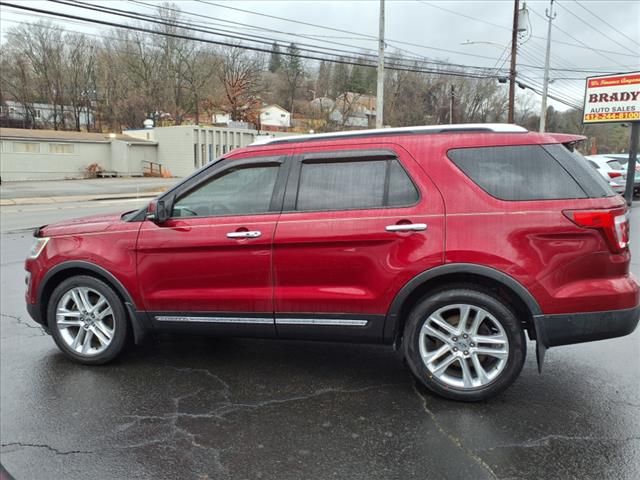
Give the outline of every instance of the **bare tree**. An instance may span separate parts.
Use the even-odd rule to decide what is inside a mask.
[[[218,72],[218,78],[224,87],[226,109],[234,121],[245,121],[254,115],[259,106],[258,97],[258,91],[260,75],[263,70],[264,61],[262,56],[249,53],[245,50],[236,47],[224,49],[221,53],[222,64]]]
[[[76,131],[81,131],[81,118],[83,110],[87,110],[87,130],[89,130],[89,118],[90,114],[88,105],[91,100],[91,94],[95,89],[95,77],[96,61],[95,46],[85,35],[79,34],[68,34],[63,38],[68,47],[65,53],[65,63],[64,67],[67,89],[67,96],[71,109],[71,113]]]

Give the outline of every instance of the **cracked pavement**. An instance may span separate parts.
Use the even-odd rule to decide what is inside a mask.
[[[518,382],[490,403],[465,404],[439,399],[416,383],[396,352],[381,346],[181,336],[163,336],[128,351],[120,361],[104,367],[86,367],[71,363],[60,354],[49,336],[28,317],[23,302],[24,279],[22,262],[31,242],[29,231],[8,231],[13,224],[12,209],[2,209],[0,284],[0,461],[16,479],[143,479],[418,479],[634,479],[640,477],[640,331],[624,338],[548,350],[542,376],[536,372],[534,344],[530,342],[527,361]],[[632,246],[640,256],[640,208],[632,211]],[[640,263],[634,259],[632,269],[639,275]],[[39,223],[51,221],[48,210]]]

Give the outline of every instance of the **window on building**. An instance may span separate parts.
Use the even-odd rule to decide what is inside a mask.
[[[35,111],[35,118],[41,118],[41,112],[42,114],[41,110],[37,109]]]
[[[74,154],[74,144],[66,143],[49,143],[49,153],[56,154]]]
[[[13,153],[40,153],[40,144],[35,142],[13,142]]]
[[[198,144],[194,143],[193,147],[194,159],[194,169],[197,169],[198,167]]]
[[[281,116],[280,114],[281,118],[285,118],[285,114],[281,114]]]
[[[240,168],[231,168],[178,200],[175,204],[173,213],[173,217],[253,214],[264,213],[269,211],[279,165],[263,165]]]

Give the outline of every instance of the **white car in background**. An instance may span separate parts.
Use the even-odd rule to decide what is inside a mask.
[[[607,155],[591,155],[585,157],[588,163],[601,174],[615,192],[620,194],[624,194],[626,186],[626,169],[620,163],[618,160]]]

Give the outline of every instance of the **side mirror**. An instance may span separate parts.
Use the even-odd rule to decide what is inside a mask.
[[[149,204],[147,208],[146,219],[150,220],[157,224],[161,224],[165,222],[170,216],[170,206],[164,200],[160,200],[154,199]]]

